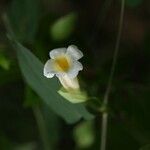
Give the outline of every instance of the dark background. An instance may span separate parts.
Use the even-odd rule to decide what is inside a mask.
[[[41,139],[37,122],[36,114],[41,112],[46,123],[47,131],[52,149],[57,150],[98,150],[100,142],[101,124],[101,115],[91,108],[88,109],[95,115],[95,119],[88,121],[80,121],[77,123],[69,125],[62,119],[53,113],[48,111],[45,105],[41,104],[41,99],[28,87],[23,78],[19,67],[15,51],[10,44],[6,36],[7,32],[5,22],[3,18],[7,14],[12,28],[16,34],[17,40],[27,47],[44,63],[48,58],[48,54],[51,49],[58,47],[66,47],[71,44],[75,44],[83,51],[84,55],[82,62],[85,69],[80,73],[81,85],[87,91],[89,95],[98,97],[101,102],[107,86],[107,82],[110,74],[110,69],[113,57],[118,29],[121,0],[1,0],[0,3],[0,93],[0,150],[43,150],[43,143]],[[125,11],[118,59],[114,76],[112,90],[110,94],[109,105],[109,117],[107,150],[150,150],[150,0],[125,0]],[[40,110],[32,105],[36,103],[40,103]],[[32,104],[26,100],[32,98]],[[95,104],[94,99],[91,103]]]

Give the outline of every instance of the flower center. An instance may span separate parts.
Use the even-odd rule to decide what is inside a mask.
[[[55,58],[55,69],[58,71],[64,72],[69,70],[70,66],[69,60],[64,56],[59,56],[61,57]]]

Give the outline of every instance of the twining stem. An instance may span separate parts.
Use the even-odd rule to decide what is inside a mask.
[[[103,104],[105,108],[107,107],[108,103],[109,95],[111,90],[112,82],[115,70],[115,68],[117,61],[118,54],[120,43],[122,28],[123,22],[124,12],[125,0],[121,0],[121,8],[119,21],[119,25],[117,37],[116,42],[115,49],[114,53],[113,58],[111,69],[111,70],[108,82],[107,88],[105,93],[104,98]],[[102,127],[101,139],[101,143],[100,150],[105,150],[106,148],[107,133],[108,119],[108,112],[106,111],[104,111],[102,115],[102,122],[101,129]]]
[[[50,146],[49,142],[46,128],[45,121],[43,117],[43,115],[39,106],[33,106],[33,112],[35,116],[39,130],[40,135],[43,143],[44,149],[45,150],[50,150]]]

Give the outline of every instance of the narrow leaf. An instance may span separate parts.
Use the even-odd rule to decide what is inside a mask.
[[[26,81],[31,87],[43,100],[54,112],[63,118],[69,123],[73,123],[81,119],[81,118],[90,119],[93,117],[86,109],[84,105],[82,104],[73,104],[62,98],[57,92],[59,89],[59,83],[58,83],[56,78],[50,79],[45,78],[43,75],[43,67],[44,65],[39,61],[37,57],[32,54],[28,49],[24,47],[19,43],[15,41],[12,41],[13,46],[17,52],[19,63],[22,73]]]

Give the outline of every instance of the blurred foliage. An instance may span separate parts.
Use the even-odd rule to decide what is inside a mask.
[[[81,149],[90,147],[94,142],[94,137],[95,139],[94,134],[94,125],[92,121],[86,121],[88,122],[83,122],[81,123],[77,126],[76,127],[74,130],[74,137],[77,145],[77,149],[81,148]]]
[[[120,11],[120,1],[104,0],[83,1],[47,0],[2,0],[0,3],[0,12],[2,20],[0,20],[0,30],[1,34],[0,41],[0,116],[0,150],[71,150],[98,150],[100,145],[101,121],[101,114],[96,111],[101,105],[104,93],[106,89],[108,77],[109,77],[118,25],[118,19]],[[150,68],[150,25],[149,21],[150,15],[150,4],[149,0],[126,0],[124,23],[118,60],[109,102],[109,120],[108,129],[107,150],[150,150],[150,122],[149,118],[150,114]],[[81,87],[86,91],[91,99],[85,104],[74,105],[63,99],[57,92],[60,87],[59,83],[55,78],[49,80],[42,76],[43,69],[43,65],[48,58],[48,54],[51,49],[59,47],[65,47],[71,44],[75,44],[83,51],[84,55],[82,62],[84,67],[83,71],[79,74]],[[96,117],[89,121],[80,118],[91,119],[91,114]],[[11,40],[10,42],[6,35],[10,34]]]
[[[126,4],[131,7],[135,7],[139,6],[142,2],[144,0],[126,0]]]
[[[10,8],[8,12],[10,23],[12,28],[15,33],[16,37],[19,41],[26,42],[31,42],[33,41],[38,27],[38,23],[40,16],[39,0],[13,0]]]
[[[1,53],[0,56],[0,65],[3,69],[8,70],[10,66],[10,62],[8,58],[4,55]]]
[[[76,13],[71,13],[59,19],[51,26],[50,27],[50,34],[52,38],[53,39],[57,41],[61,41],[67,39],[71,34],[75,28],[76,21],[77,15]]]
[[[143,147],[139,150],[149,150],[150,149],[150,145],[147,145]]]

